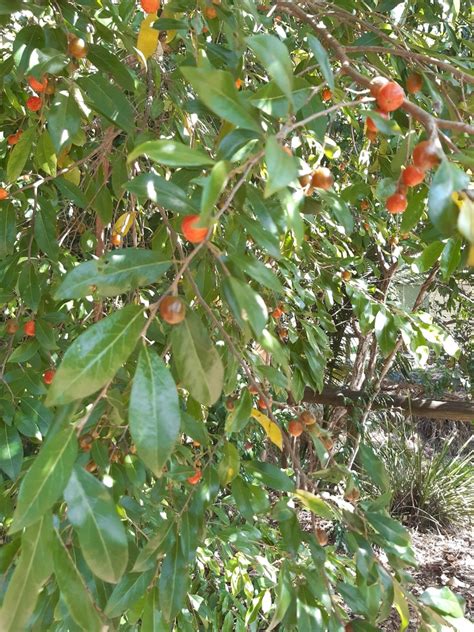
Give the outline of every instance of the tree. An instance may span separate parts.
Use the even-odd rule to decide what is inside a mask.
[[[414,559],[407,531],[387,513],[391,493],[382,464],[365,441],[366,424],[391,370],[452,356],[467,378],[469,337],[464,333],[458,344],[443,323],[449,316],[422,311],[425,297],[442,285],[450,290],[450,313],[466,308],[465,287],[474,257],[474,202],[469,186],[473,65],[469,55],[468,3],[398,2],[347,3],[291,2],[257,6],[252,0],[172,1],[94,0],[31,3],[0,0],[1,37],[0,270],[2,304],[0,405],[1,425],[3,606],[0,612],[1,630],[154,630],[376,630],[396,607],[402,631],[415,611],[425,630],[465,629],[462,604],[448,589],[430,589],[416,599],[406,581]],[[366,393],[353,408],[328,408],[320,418],[304,400],[332,385]],[[360,499],[360,479],[368,476],[379,493]],[[418,285],[414,301],[403,303],[399,287]],[[337,525],[338,541],[327,547],[328,524]]]

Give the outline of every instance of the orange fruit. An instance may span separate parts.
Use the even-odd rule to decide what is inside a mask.
[[[417,73],[412,73],[408,76],[406,84],[407,92],[411,94],[415,94],[421,90],[423,82],[423,79],[421,75]]]
[[[195,474],[187,478],[187,482],[191,484],[192,485],[194,485],[198,483],[202,477],[202,471],[198,469],[196,469],[195,472]]]
[[[1,187],[0,188],[0,200],[4,200],[8,198],[9,196],[8,191],[5,189]]]
[[[437,154],[436,148],[432,142],[425,140],[416,145],[413,151],[413,162],[416,167],[423,171],[429,170],[439,164],[440,160]]]
[[[26,103],[26,108],[32,112],[36,112],[40,110],[42,106],[42,100],[40,97],[34,96],[30,96],[32,97],[29,97]]]
[[[288,431],[291,436],[296,437],[300,436],[303,432],[304,428],[303,424],[299,421],[297,420],[293,420],[289,422],[288,427]]]
[[[35,78],[31,76],[27,78],[27,80],[30,87],[37,93],[41,93],[45,91],[47,86],[48,82],[46,77],[43,77],[41,81],[39,81]]]
[[[81,59],[87,56],[88,50],[87,42],[83,39],[73,35],[69,36],[68,53],[72,56],[78,59]]]
[[[186,239],[192,243],[199,243],[203,241],[206,237],[209,231],[208,227],[196,227],[195,224],[199,221],[200,217],[199,215],[187,215],[182,221],[181,227],[183,235]]]
[[[43,380],[44,384],[49,385],[52,383],[55,374],[55,370],[51,369],[46,371],[43,373]]]
[[[417,167],[413,165],[409,165],[402,173],[401,177],[403,182],[406,186],[411,187],[415,186],[419,184],[424,180],[425,176],[425,172]]]
[[[184,320],[186,311],[185,303],[177,296],[167,296],[160,302],[159,309],[160,315],[165,322],[173,325],[178,324]]]
[[[390,81],[386,78],[381,76],[376,76],[378,77],[373,78],[370,83],[370,92],[372,96],[376,98],[381,88],[386,85]]]
[[[312,186],[318,188],[325,190],[330,189],[333,184],[334,180],[333,176],[330,170],[326,167],[319,167],[313,172],[311,182]]]
[[[377,104],[383,111],[390,112],[399,108],[403,103],[405,99],[405,94],[403,89],[397,82],[389,82],[381,87],[377,95]]]
[[[160,7],[160,0],[140,0],[140,3],[142,8],[145,13],[157,13]]]
[[[322,92],[321,96],[323,101],[325,102],[330,100],[332,97],[332,93],[330,89],[329,88],[325,88]]]
[[[398,214],[404,212],[407,206],[407,199],[405,195],[397,192],[387,198],[386,203],[386,207],[389,213],[394,214]]]

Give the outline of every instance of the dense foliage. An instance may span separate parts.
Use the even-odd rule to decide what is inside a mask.
[[[434,363],[447,364],[468,388],[472,372],[469,282],[474,260],[474,204],[469,182],[474,160],[469,112],[474,103],[468,2],[382,0],[256,4],[251,0],[169,0],[116,0],[0,1],[0,296],[4,318],[0,327],[1,611],[1,632],[100,630],[378,630],[395,607],[402,631],[414,616],[423,630],[469,629],[461,601],[447,589],[429,589],[417,599],[410,593],[409,572],[415,561],[407,530],[390,515],[392,481],[364,435],[387,377],[395,369],[404,375]],[[363,392],[352,409],[312,407],[313,395],[333,384]],[[444,305],[440,311],[423,309],[430,293]]]

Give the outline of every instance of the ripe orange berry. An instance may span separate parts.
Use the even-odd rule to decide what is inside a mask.
[[[23,328],[24,332],[26,335],[31,337],[35,336],[35,322],[34,320],[30,320],[25,323]]]
[[[216,18],[217,16],[217,10],[213,7],[206,7],[205,10],[205,14],[206,18],[211,20]]]
[[[383,111],[388,112],[394,111],[402,105],[405,98],[405,94],[403,89],[397,82],[388,82],[387,84],[381,87],[377,95],[377,104]]]
[[[388,79],[382,76],[378,76],[374,78],[373,78],[370,83],[370,91],[372,96],[376,98],[381,88],[386,85],[389,81]]]
[[[366,129],[366,135],[368,139],[372,142],[374,142],[375,141],[377,137],[377,133],[376,131],[372,131],[367,128]]]
[[[332,97],[332,93],[330,89],[329,88],[325,88],[322,92],[321,96],[323,101],[325,102],[330,100]]]
[[[374,132],[378,131],[376,124],[371,118],[367,118],[366,120],[366,124],[367,130]],[[382,110],[376,108],[375,112],[385,119],[388,119],[389,117],[388,113]]]
[[[41,93],[45,91],[48,83],[47,77],[43,77],[41,81],[39,81],[35,78],[31,76],[27,79],[27,80],[30,87],[37,93]]]
[[[428,170],[436,166],[440,162],[435,145],[431,141],[425,140],[416,145],[413,152],[413,161],[416,167],[424,171]]]
[[[52,383],[55,374],[55,370],[51,370],[48,370],[43,373],[43,380],[44,384],[49,385]]]
[[[252,384],[251,383],[248,387],[248,390],[250,394],[254,395],[258,393],[258,390],[256,386]]]
[[[235,402],[233,398],[231,397],[230,397],[226,399],[225,406],[228,411],[231,411],[235,409]]]
[[[312,425],[316,423],[316,419],[314,415],[309,411],[303,411],[299,416],[299,418],[300,422],[301,422],[307,426]]]
[[[243,84],[242,79],[238,78],[235,81],[235,86],[238,90],[239,89],[241,88]]]
[[[29,97],[26,103],[26,108],[32,112],[36,112],[41,109],[42,105],[42,100],[40,97],[34,96],[30,96],[32,97]]]
[[[349,281],[352,277],[352,273],[348,270],[344,270],[341,275],[343,280],[345,281]]]
[[[425,172],[417,167],[413,165],[409,165],[402,173],[402,180],[405,185],[409,187],[415,186],[419,184],[424,180],[425,176]]]
[[[191,484],[192,485],[194,485],[198,483],[202,477],[202,471],[198,469],[196,469],[195,472],[195,474],[187,478],[187,482]]]
[[[263,397],[260,397],[257,403],[258,407],[264,410],[267,409],[267,404]],[[269,402],[270,408],[271,406],[271,400],[268,398],[267,398]]]
[[[421,90],[423,82],[423,79],[421,75],[417,73],[412,73],[408,76],[406,84],[407,92],[411,94],[415,94]]]
[[[80,59],[86,57],[88,52],[88,48],[87,44],[84,39],[80,38],[76,36],[72,35],[73,36],[69,36],[68,53],[75,58]]]
[[[113,233],[111,237],[111,241],[112,245],[116,247],[120,247],[121,246],[123,242],[123,238],[121,234],[117,233]]]
[[[13,335],[17,332],[19,328],[18,323],[14,320],[10,320],[8,321],[7,321],[5,329],[8,334]]]
[[[312,186],[318,188],[325,190],[330,189],[333,184],[334,180],[333,176],[330,170],[326,167],[319,167],[313,172],[311,182]]]
[[[272,315],[273,318],[278,319],[282,316],[284,312],[283,311],[278,305],[273,311],[271,315]]]
[[[365,199],[360,202],[360,209],[363,211],[367,210],[369,207],[369,202]]]
[[[177,296],[167,296],[160,302],[159,311],[162,319],[169,324],[178,324],[184,320],[186,311],[185,303]]]
[[[1,187],[0,188],[0,200],[4,200],[8,198],[9,196],[8,191],[5,189]]]
[[[394,214],[403,213],[407,206],[407,199],[405,195],[401,193],[396,193],[387,198],[386,203],[386,207],[389,213]]]
[[[160,0],[140,0],[140,3],[142,8],[145,13],[157,13],[160,7]]]
[[[296,437],[300,436],[303,432],[304,428],[303,424],[299,421],[297,420],[293,420],[289,422],[288,427],[288,431],[291,436]]]
[[[311,174],[305,174],[299,177],[299,182],[302,187],[306,187],[307,186],[311,183]]]
[[[16,133],[12,134],[7,137],[7,144],[11,146],[13,146],[17,144],[20,139],[23,132],[22,130],[18,130]]]
[[[192,243],[199,243],[203,241],[206,237],[208,233],[209,229],[205,227],[196,227],[195,224],[197,224],[200,218],[199,215],[189,215],[183,218],[181,226],[182,232],[185,238]]]

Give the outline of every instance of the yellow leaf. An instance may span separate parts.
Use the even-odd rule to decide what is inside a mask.
[[[112,232],[125,236],[129,231],[133,225],[137,214],[136,212],[126,212],[121,215],[114,224]]]
[[[458,231],[472,244],[474,244],[474,202],[463,192],[455,194],[458,196],[456,203],[459,206],[460,210],[458,217]]]
[[[143,56],[145,60],[152,56],[155,52],[158,46],[159,40],[159,30],[153,29],[151,25],[157,20],[157,14],[149,14],[142,22],[140,28],[137,41],[137,48]]]
[[[283,444],[283,436],[281,430],[277,424],[276,424],[265,415],[256,409],[252,409],[251,415],[262,427],[266,433],[271,442],[273,443],[282,450]]]
[[[63,174],[63,178],[69,181],[74,184],[74,185],[79,186],[81,178],[81,173],[78,167],[75,167]]]
[[[474,245],[471,245],[469,251],[467,263],[468,266],[473,267],[474,267]]]

